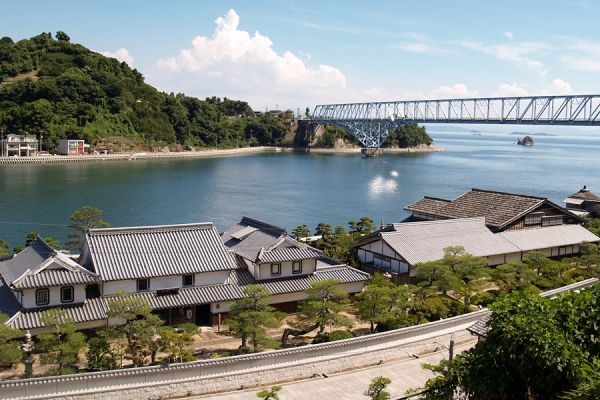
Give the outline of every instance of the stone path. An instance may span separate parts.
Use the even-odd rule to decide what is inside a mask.
[[[405,360],[334,375],[327,378],[315,378],[296,382],[280,384],[282,388],[280,395],[281,400],[319,399],[324,400],[333,399],[364,400],[368,398],[362,394],[367,388],[374,377],[382,375],[390,378],[393,382],[387,387],[393,398],[403,396],[407,389],[422,386],[429,377],[434,376],[431,372],[422,368],[421,363],[438,363],[443,357],[447,357],[447,349],[443,350],[417,359]],[[261,388],[254,388],[248,390],[193,397],[193,399],[236,400],[257,400],[256,394]],[[456,354],[473,346],[477,341],[473,341],[456,347]]]

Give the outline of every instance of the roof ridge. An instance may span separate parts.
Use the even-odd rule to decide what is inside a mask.
[[[244,222],[244,221],[267,228],[268,229],[278,231],[284,233],[284,231],[287,235],[287,230],[284,228],[279,227],[259,220],[250,217],[244,216],[243,216],[240,222],[240,224]]]
[[[88,235],[116,233],[135,233],[149,231],[181,230],[199,228],[203,228],[214,227],[214,222],[200,222],[198,223],[173,224],[141,226],[125,227],[98,228],[94,228],[89,231]]]
[[[441,201],[446,202],[452,202],[452,200],[446,199],[445,199],[438,197],[424,195],[423,198],[424,199],[428,199]],[[418,199],[417,202],[419,201]]]
[[[457,197],[455,200],[473,191],[478,192],[492,193],[508,195],[535,199],[542,200],[549,200],[545,197],[542,197],[538,196],[528,195],[517,193],[508,192],[488,189],[472,188],[470,190]]]
[[[410,222],[402,222],[393,224],[394,228],[397,226],[419,226],[435,224],[460,223],[468,221],[474,221],[483,220],[485,225],[485,217],[466,217],[464,218],[454,218],[435,220],[418,221]],[[398,232],[392,231],[385,232],[383,231],[378,232],[382,235],[393,234]]]

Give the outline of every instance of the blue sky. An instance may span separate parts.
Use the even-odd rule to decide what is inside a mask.
[[[246,99],[256,109],[280,107],[302,108],[320,103],[423,98],[582,93],[600,93],[600,2],[580,0],[550,1],[369,1],[140,1],[52,1],[4,2],[0,35],[20,39],[46,31],[65,30],[75,42],[127,61],[145,75],[148,82],[165,91],[181,92],[199,97],[214,96]]]

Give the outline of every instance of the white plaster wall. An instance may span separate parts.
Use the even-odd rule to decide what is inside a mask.
[[[150,278],[150,289],[151,291],[155,290],[166,289],[178,288],[182,287],[182,275],[175,275],[173,276],[166,276],[160,277]]]
[[[49,287],[49,302],[48,306],[61,305],[66,304],[81,303],[85,301],[85,285],[64,285],[67,286],[73,286],[74,290],[74,301],[67,303],[62,303],[61,298],[60,291],[61,287]],[[35,296],[36,289],[27,289],[23,291],[22,306],[25,308],[37,308],[41,305],[36,305]]]
[[[489,256],[487,257],[488,263],[487,261],[488,266],[495,266],[500,265],[505,263],[505,255],[503,254],[499,254],[501,255],[495,255]]]
[[[259,266],[259,279],[266,279],[298,276],[310,274],[314,273],[316,266],[316,259],[309,259],[305,260],[302,260],[302,273],[298,274],[292,274],[292,261],[285,262],[281,262],[281,275],[271,275],[271,263],[261,264]]]
[[[387,244],[382,242],[383,251],[382,254],[388,257],[395,258],[396,258],[396,254],[394,250],[388,245]]]
[[[128,293],[136,292],[137,290],[136,284],[136,280],[123,280],[119,281],[112,281],[103,283],[103,288],[102,292],[104,296],[108,296],[113,295],[121,291]]]
[[[207,272],[196,274],[195,279],[195,286],[211,285],[216,284],[222,284],[226,282],[229,276],[230,271],[215,271],[213,272]],[[181,276],[179,285],[181,286],[182,283]]]
[[[511,261],[520,261],[522,257],[522,256],[521,252],[516,252],[512,253],[506,254],[506,261],[507,263]]]

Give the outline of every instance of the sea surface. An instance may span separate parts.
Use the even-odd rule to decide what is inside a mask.
[[[514,144],[518,137],[507,133],[482,133],[480,137],[466,130],[431,132],[437,146],[445,150],[441,153],[387,154],[380,158],[365,159],[358,155],[336,155],[283,153],[185,160],[165,160],[33,165],[0,166],[0,238],[14,245],[23,243],[27,233],[33,231],[65,241],[69,232],[69,216],[82,205],[92,205],[103,210],[105,219],[113,226],[136,226],[213,221],[221,232],[245,215],[291,229],[300,224],[307,224],[312,231],[319,222],[347,225],[349,220],[369,215],[377,224],[401,221],[407,215],[402,207],[426,195],[451,199],[473,187],[543,196],[559,203],[585,185],[600,195],[600,132],[596,129],[571,135],[535,136],[536,147],[524,147]]]

